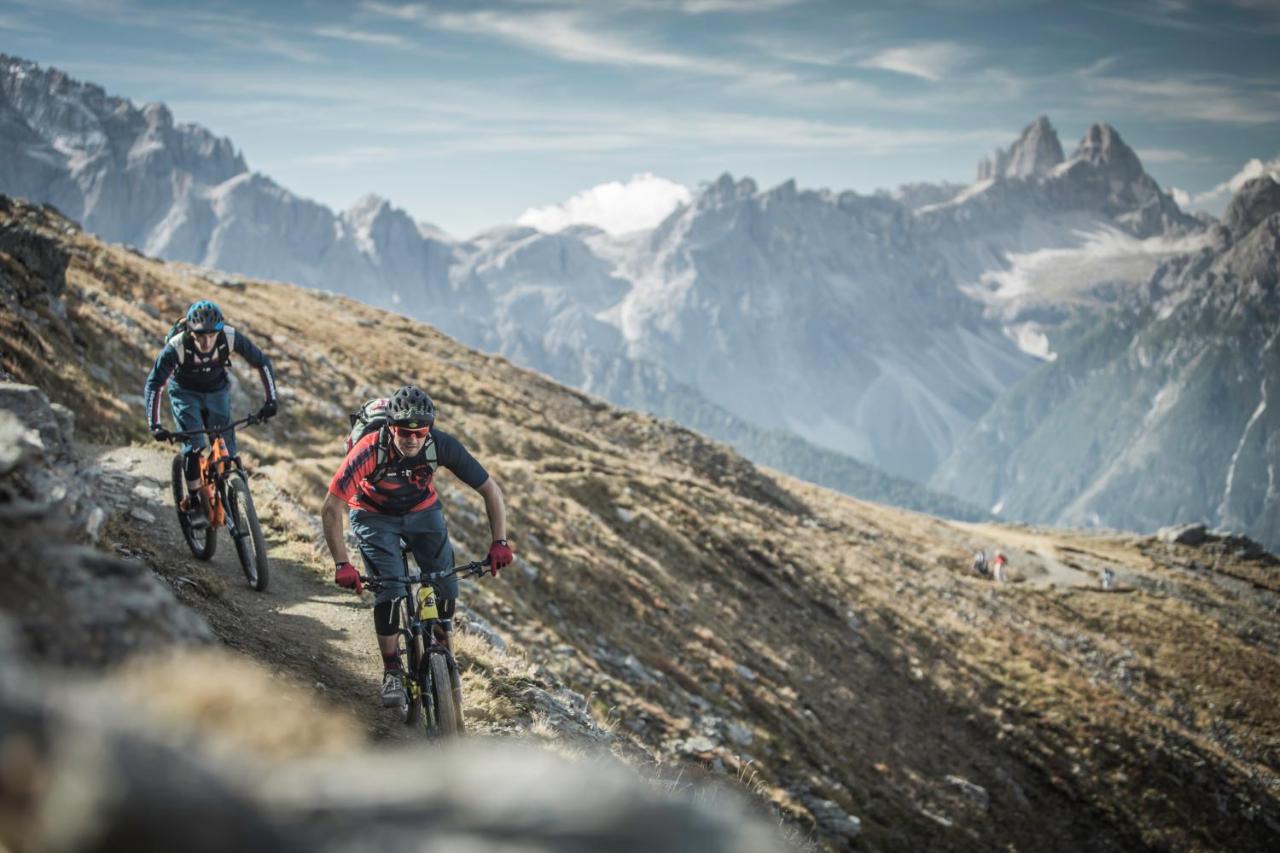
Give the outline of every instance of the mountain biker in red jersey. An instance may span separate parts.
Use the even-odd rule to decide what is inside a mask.
[[[492,574],[512,563],[514,557],[506,539],[505,503],[499,485],[456,438],[434,427],[435,407],[427,393],[409,384],[397,391],[387,406],[387,425],[356,442],[332,478],[321,513],[325,538],[335,564],[335,583],[361,592],[359,573],[351,563],[343,534],[343,509],[346,505],[367,574],[378,577],[405,576],[406,566],[401,554],[401,540],[407,543],[423,573],[451,569],[455,557],[433,481],[436,468],[442,465],[483,496],[493,541],[488,552]],[[393,604],[405,591],[390,584],[376,594],[373,622],[385,668],[381,696],[383,706],[394,707],[407,702],[398,650],[399,610]],[[459,587],[455,576],[442,581],[436,588],[441,618],[452,619]]]

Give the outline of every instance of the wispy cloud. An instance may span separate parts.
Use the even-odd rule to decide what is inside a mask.
[[[25,18],[21,16],[12,14],[0,14],[0,31],[8,31],[28,33],[45,33],[49,32],[45,28],[35,25]]]
[[[398,6],[370,1],[363,6],[368,11],[406,21],[413,21],[429,28],[492,38],[569,62],[659,68],[723,76],[739,76],[751,70],[738,64],[705,56],[684,54],[645,44],[592,25],[583,14],[576,11],[544,11],[522,14],[489,10],[461,12],[435,12],[423,5]]]
[[[756,13],[772,11],[778,9],[799,4],[805,0],[680,0],[675,4],[677,9],[685,14],[696,15],[721,12],[736,13]]]
[[[884,50],[859,62],[860,67],[891,71],[933,82],[939,81],[968,62],[974,56],[974,51],[962,45],[951,42],[927,42]]]
[[[1209,158],[1184,151],[1180,149],[1160,148],[1143,148],[1136,151],[1141,161],[1145,164],[1187,163],[1208,162]]]
[[[314,34],[322,37],[342,40],[364,44],[400,47],[406,44],[405,38],[397,34],[371,32],[336,26],[326,26],[311,30]]]
[[[1193,76],[1164,74],[1147,77],[1128,77],[1103,73],[1114,65],[1093,65],[1076,73],[1076,78],[1101,107],[1176,120],[1188,120],[1241,125],[1262,125],[1280,120],[1280,96],[1272,85],[1259,85],[1259,81],[1225,75],[1203,75]]]

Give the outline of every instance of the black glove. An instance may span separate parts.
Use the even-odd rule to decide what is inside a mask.
[[[172,439],[173,437],[171,432],[163,427],[159,424],[153,424],[150,428],[151,435],[155,440],[164,442]]]
[[[265,402],[255,416],[259,420],[264,422],[277,414],[278,410],[277,402],[273,399]]]

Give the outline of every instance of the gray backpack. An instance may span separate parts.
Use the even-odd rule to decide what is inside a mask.
[[[371,481],[378,481],[385,473],[389,466],[391,436],[387,416],[387,409],[390,402],[390,398],[374,398],[366,402],[355,412],[348,415],[352,426],[345,442],[347,454],[363,438],[376,430],[379,434],[377,442],[377,459],[374,471],[366,478]],[[426,462],[433,473],[438,468],[437,449],[433,438],[429,438],[424,449]]]

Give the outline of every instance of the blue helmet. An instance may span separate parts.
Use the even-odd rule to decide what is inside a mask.
[[[186,314],[187,327],[192,332],[221,332],[224,326],[224,316],[216,303],[208,300],[200,300],[191,305]]]

